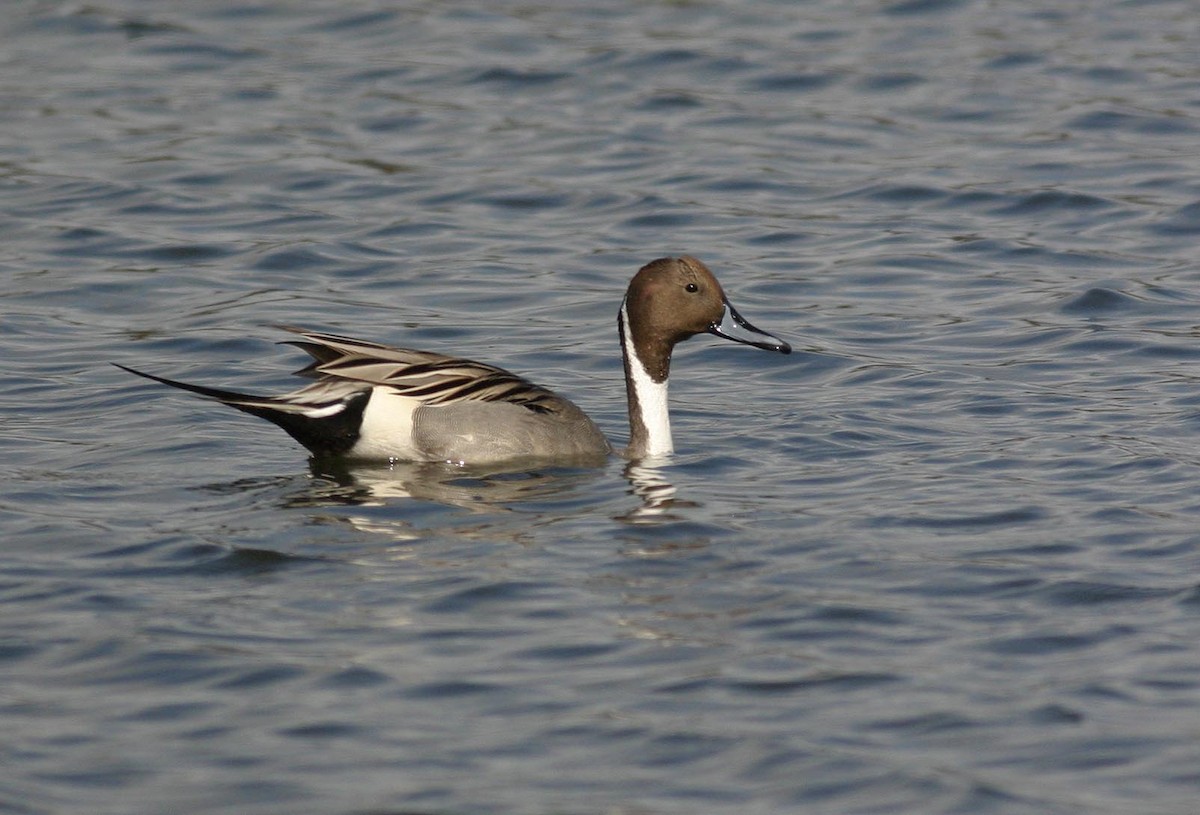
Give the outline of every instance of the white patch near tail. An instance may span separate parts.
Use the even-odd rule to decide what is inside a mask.
[[[344,410],[346,406],[345,403],[337,403],[332,405],[320,408],[307,409],[300,411],[300,414],[311,419],[318,419],[325,418],[336,415]]]
[[[416,461],[424,459],[413,443],[413,416],[416,409],[423,404],[418,400],[400,395],[386,387],[374,387],[362,418],[359,440],[349,452],[349,457],[360,458]]]

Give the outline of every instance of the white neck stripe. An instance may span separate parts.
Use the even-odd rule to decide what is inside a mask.
[[[626,330],[622,334],[622,349],[628,361],[628,370],[632,386],[637,398],[630,401],[629,411],[638,410],[647,434],[644,454],[648,456],[670,455],[673,451],[673,445],[668,408],[668,381],[656,382],[650,376],[635,349],[629,324],[626,305],[622,303],[622,320]]]

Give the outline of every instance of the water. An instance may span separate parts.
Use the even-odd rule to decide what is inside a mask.
[[[1197,236],[1200,231],[1200,22],[1191,3],[778,2],[597,3],[55,2],[18,2],[0,22],[3,318],[0,322],[0,529],[0,811],[18,813],[913,813],[1188,813],[1200,797],[1200,444]],[[708,261],[746,317],[798,347],[790,358],[699,338],[678,349],[672,392],[678,453],[669,467],[489,473],[424,466],[311,471],[300,448],[267,424],[126,376],[108,360],[217,385],[278,392],[301,360],[268,325],[284,322],[476,357],[531,375],[578,400],[619,442],[626,431],[614,315],[627,277],[650,258],[683,251]]]

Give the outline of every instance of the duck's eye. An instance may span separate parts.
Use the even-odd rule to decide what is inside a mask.
[[[685,285],[685,290],[690,293],[695,293],[699,290],[699,286],[695,283],[689,283]]]

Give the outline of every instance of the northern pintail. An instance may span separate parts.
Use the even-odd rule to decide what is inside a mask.
[[[277,424],[318,458],[332,456],[356,460],[441,461],[463,464],[493,464],[520,459],[569,460],[607,456],[614,449],[593,421],[571,401],[508,371],[486,364],[429,352],[397,348],[337,335],[279,325],[303,339],[286,341],[312,356],[312,362],[296,374],[316,380],[311,385],[281,396],[257,396],[177,381],[118,365],[130,373],[207,397]],[[626,454],[634,460],[673,452],[667,400],[669,367],[674,346],[702,332],[768,350],[790,354],[789,344],[752,326],[733,308],[712,272],[695,257],[660,258],[642,267],[630,282],[618,316],[628,402],[630,439]]]

